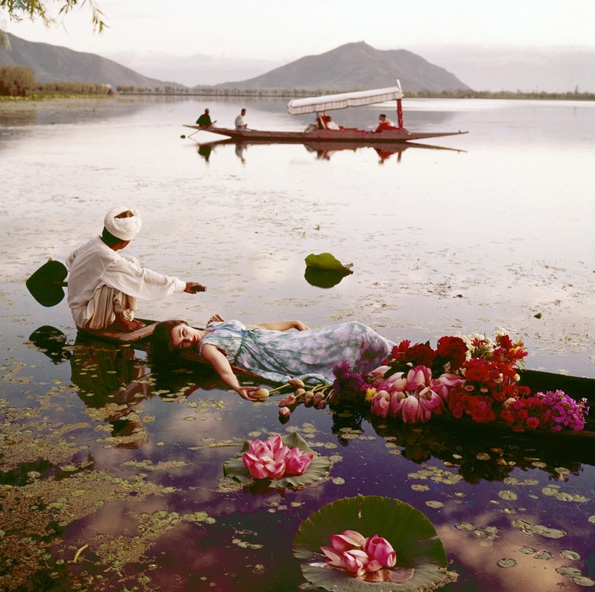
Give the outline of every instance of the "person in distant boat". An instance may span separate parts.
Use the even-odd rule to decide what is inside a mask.
[[[331,384],[334,379],[333,368],[345,361],[357,372],[370,372],[384,362],[395,345],[363,323],[353,321],[333,324],[312,330],[303,323],[297,320],[248,325],[236,320],[217,322],[216,318],[204,330],[195,329],[182,320],[165,321],[156,325],[152,337],[149,356],[151,365],[167,368],[175,364],[184,352],[184,358],[209,363],[227,385],[245,399],[254,400],[252,394],[258,387],[241,385],[231,365],[248,371],[264,379],[283,383],[292,378],[298,378],[309,384]]]
[[[197,119],[196,123],[200,126],[204,128],[208,127],[214,123],[216,123],[211,121],[210,112],[208,108],[206,108],[203,114]]]
[[[141,228],[142,222],[136,210],[125,207],[114,207],[105,215],[102,234],[93,238],[70,254],[65,263],[69,270],[68,283],[68,303],[77,327],[94,330],[109,329],[117,331],[132,331],[144,327],[143,323],[135,319],[136,299],[151,301],[160,299],[177,292],[195,293],[205,291],[205,286],[195,282],[184,282],[176,277],[163,275],[142,267],[136,259],[121,256],[118,251],[126,247]]]
[[[235,120],[235,126],[236,130],[246,130],[248,126],[247,125],[244,121],[244,119],[243,119],[246,114],[246,109],[242,108],[240,115],[237,116]]]
[[[375,131],[377,132],[388,129],[396,129],[393,122],[389,119],[387,118],[385,114],[380,114],[379,117],[379,123]]]
[[[326,114],[325,119],[325,125],[326,129],[333,130],[341,130],[342,128],[337,123],[333,121],[331,116]]]

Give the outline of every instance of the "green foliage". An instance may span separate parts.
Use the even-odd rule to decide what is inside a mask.
[[[17,22],[27,18],[31,20],[41,19],[47,26],[55,24],[55,19],[49,15],[51,0],[0,0],[0,7],[6,11],[10,19]],[[107,25],[103,20],[103,14],[99,9],[93,0],[59,0],[61,6],[59,13],[61,16],[66,14],[76,7],[84,5],[88,3],[91,7],[92,13],[92,21],[94,30],[100,34]]]
[[[15,65],[0,66],[0,95],[11,96],[24,96],[34,87],[35,81],[33,70],[27,67]]]

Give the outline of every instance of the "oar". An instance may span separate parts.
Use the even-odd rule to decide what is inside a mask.
[[[64,288],[67,284],[65,280],[68,274],[68,270],[61,262],[50,259],[36,271],[31,276],[26,282],[26,286],[31,294],[37,302],[46,307],[53,307],[62,301],[65,295]]]

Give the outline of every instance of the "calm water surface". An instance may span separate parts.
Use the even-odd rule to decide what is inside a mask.
[[[74,247],[100,231],[105,210],[120,203],[141,208],[145,225],[129,249],[147,267],[208,285],[207,293],[142,304],[141,315],[159,319],[181,317],[200,325],[213,313],[250,322],[298,317],[313,327],[337,320],[361,319],[392,339],[433,340],[445,334],[489,333],[501,325],[528,345],[530,368],[595,377],[594,336],[595,105],[589,103],[438,100],[405,100],[405,126],[412,131],[470,131],[467,135],[435,140],[389,155],[367,148],[322,153],[299,145],[205,145],[218,137],[186,129],[207,106],[220,125],[230,125],[243,105],[251,128],[300,129],[311,119],[288,116],[284,101],[160,100],[121,97],[116,100],[54,102],[0,107],[0,172],[4,229],[0,242],[3,285],[0,295],[2,373],[3,451],[0,481],[7,486],[0,540],[5,558],[0,571],[10,589],[52,589],[241,590],[300,590],[304,582],[290,549],[299,524],[327,502],[358,494],[396,496],[424,512],[436,527],[459,579],[446,590],[532,590],[579,589],[579,584],[555,570],[566,565],[595,580],[594,456],[586,447],[543,443],[489,433],[457,433],[434,425],[415,430],[300,407],[285,426],[277,420],[277,401],[253,405],[219,388],[213,377],[179,376],[175,382],[155,379],[141,352],[78,342],[66,303],[44,309],[25,291],[24,280],[49,257],[62,261]],[[298,492],[245,493],[223,480],[222,467],[246,439],[297,429],[317,451],[334,459],[329,481]],[[306,282],[304,257],[328,250],[355,271],[332,288],[321,288]],[[334,118],[343,125],[371,126],[388,106],[337,111]],[[560,539],[522,532],[518,520],[564,531]],[[44,325],[62,332],[65,347],[43,341]],[[515,568],[498,567],[504,557],[516,560]],[[570,561],[562,551],[579,554]]]

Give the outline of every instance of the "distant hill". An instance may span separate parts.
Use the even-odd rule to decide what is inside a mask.
[[[30,67],[34,71],[35,79],[39,82],[51,82],[60,81],[108,84],[115,86],[130,86],[147,88],[162,87],[167,84],[173,84],[146,77],[113,61],[94,54],[78,52],[65,48],[44,43],[30,42],[7,33],[10,44],[10,49],[6,50],[0,42],[0,66],[7,65],[18,65]]]
[[[406,50],[377,50],[364,42],[346,44],[323,54],[304,57],[260,76],[239,82],[229,82],[215,85],[215,88],[254,89],[299,89],[315,91],[322,90],[360,90],[393,86],[399,78],[404,91],[417,92],[425,90],[436,92],[446,91],[471,90],[468,86],[459,80],[455,75],[440,67],[432,64],[421,57]]]

